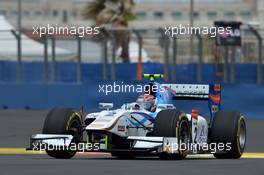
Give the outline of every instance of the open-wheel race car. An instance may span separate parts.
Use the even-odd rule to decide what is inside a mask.
[[[160,74],[145,74],[144,76],[150,78],[146,92],[138,97],[135,102],[123,104],[119,109],[111,110],[113,103],[100,103],[101,112],[91,113],[84,115],[82,111],[78,112],[68,108],[54,108],[48,114],[45,121],[42,134],[32,135],[29,149],[34,150],[44,149],[50,157],[59,158],[71,158],[79,151],[109,152],[113,156],[121,158],[129,158],[148,155],[158,156],[163,159],[183,159],[189,154],[198,154],[211,153],[217,158],[240,158],[243,153],[246,142],[246,124],[244,116],[239,112],[229,112],[221,109],[221,84],[162,84],[155,82],[155,78],[160,78],[164,76]],[[190,111],[183,112],[173,104],[173,100],[186,100],[183,102],[188,102],[188,100],[207,100],[211,117],[208,119],[200,114],[198,109],[190,109]],[[78,145],[82,145],[81,149]]]

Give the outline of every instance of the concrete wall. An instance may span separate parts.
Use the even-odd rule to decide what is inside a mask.
[[[104,85],[114,83],[110,81],[91,81],[83,84],[61,83],[51,84],[25,83],[27,84],[4,83],[0,83],[0,108],[10,108],[15,109],[19,108],[38,109],[50,109],[56,106],[72,107],[78,110],[81,105],[84,105],[86,112],[98,111],[98,102],[113,102],[115,107],[115,108],[119,107],[124,103],[135,101],[139,94],[135,93],[111,93],[107,95],[105,93],[99,92],[99,84]],[[247,118],[263,118],[264,96],[264,86],[250,85],[245,85],[242,84],[238,85],[223,85],[222,92],[222,99],[223,109],[230,110],[237,110],[242,112]],[[192,108],[198,108],[202,114],[210,116],[208,111],[207,102],[191,101],[176,101],[175,104],[178,108],[186,112],[190,112]],[[135,84],[136,82],[129,81],[122,83]]]
[[[249,83],[253,84],[257,82],[257,68],[256,64],[236,64],[235,68],[236,72],[235,79],[236,77],[236,83]],[[44,77],[43,70],[44,65],[43,62],[28,62],[23,64],[23,80],[26,82],[43,82]],[[56,67],[57,67],[56,80],[58,82],[76,82],[76,71],[77,65],[73,62],[57,62]],[[177,82],[179,83],[183,82],[192,83],[196,82],[197,78],[197,64],[177,64],[176,69],[176,74]],[[219,73],[223,68],[223,65],[207,64],[203,64],[203,82],[207,83],[218,82],[223,82],[223,74]],[[0,61],[0,82],[16,82],[16,69],[17,63],[15,62],[4,61]],[[83,83],[91,80],[102,80],[102,64],[88,64],[84,63],[86,64],[82,64],[82,71]],[[124,63],[116,65],[116,74],[117,80],[136,80],[137,64],[127,64]],[[144,63],[143,66],[143,73],[163,73],[163,64],[153,63]],[[110,79],[111,65],[108,65],[108,74]],[[174,67],[170,64],[170,71]],[[49,73],[50,71],[51,65],[49,65]],[[170,72],[170,78],[173,76]],[[264,74],[264,66],[263,68],[263,76]],[[263,81],[264,83],[264,76]]]

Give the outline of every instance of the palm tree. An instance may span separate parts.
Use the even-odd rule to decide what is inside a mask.
[[[135,15],[133,14],[132,10],[134,6],[135,5],[133,0],[95,0],[91,2],[90,2],[84,7],[82,11],[82,15],[87,19],[91,19],[96,23],[94,24],[98,26],[105,25],[109,25],[114,28],[127,28],[128,26],[129,21],[131,21],[135,19]],[[116,39],[117,44],[118,48],[120,45],[122,49],[120,57],[122,58],[123,62],[128,62],[130,61],[129,56],[129,32],[122,30],[118,30],[120,31],[114,31],[113,33]]]

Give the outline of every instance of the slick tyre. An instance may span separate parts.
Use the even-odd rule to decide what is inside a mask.
[[[211,134],[211,143],[213,143],[219,145],[219,143],[227,145],[228,143],[229,147],[225,146],[225,150],[224,151],[220,150],[214,154],[214,157],[221,159],[236,159],[240,158],[244,151],[246,143],[246,125],[245,118],[238,112],[233,112],[219,111],[221,112],[217,112],[212,123]]]
[[[82,126],[82,122],[81,115],[71,109],[67,108],[53,108],[48,114],[45,120],[45,122],[43,128],[43,134],[62,134],[73,135],[73,139],[72,143],[77,143],[81,140],[82,136],[81,137]],[[60,159],[67,159],[71,158],[76,154],[77,150],[64,149],[62,150],[46,150],[47,154],[52,157]]]
[[[164,110],[160,111],[157,115],[156,120],[154,127],[154,131],[153,132],[154,136],[167,137],[177,137],[178,139],[178,146],[182,143],[188,143],[190,139],[190,128],[188,119],[184,113],[177,109],[167,109],[169,110]],[[163,152],[165,153],[160,153],[159,156],[161,159],[172,160],[179,160],[183,159],[187,156],[188,150],[179,149],[179,152],[174,154]]]

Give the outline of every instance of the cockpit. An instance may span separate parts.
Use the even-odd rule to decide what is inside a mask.
[[[140,97],[138,97],[136,102],[140,105],[140,107],[144,108],[144,109],[152,112],[155,111],[156,105],[155,107],[156,101],[156,94],[158,89],[157,88],[155,84],[154,83],[150,83],[146,85],[145,84],[144,93],[145,94],[138,96]]]

